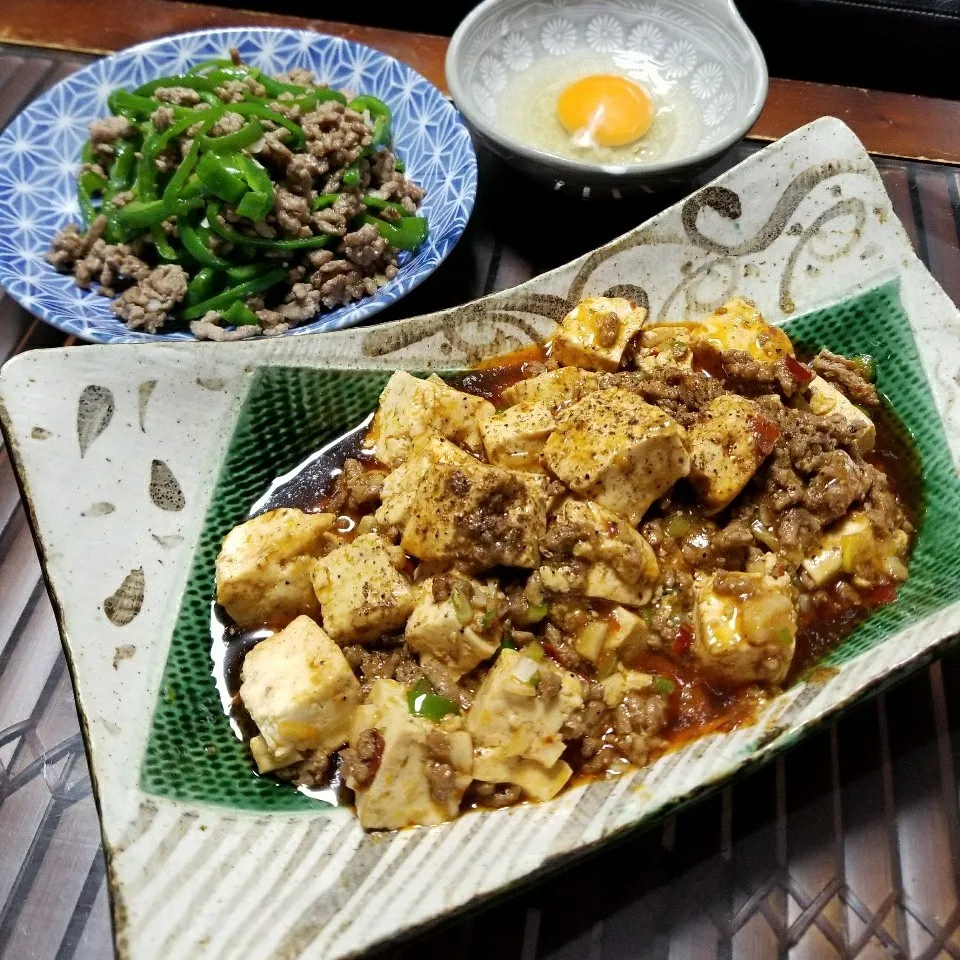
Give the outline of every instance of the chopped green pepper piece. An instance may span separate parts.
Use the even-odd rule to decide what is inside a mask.
[[[252,118],[249,122],[233,133],[212,137],[206,134],[201,137],[201,150],[217,154],[233,153],[254,143],[262,137],[264,132],[262,125],[257,118]]]
[[[319,195],[312,201],[311,206],[312,210],[317,211],[331,207],[343,195],[339,193],[329,193]]]
[[[437,694],[431,684],[426,679],[421,679],[408,693],[408,704],[411,714],[431,720],[435,722],[442,720],[446,715],[459,713],[459,708],[457,704],[450,700]]]
[[[125,117],[129,120],[146,120],[159,107],[159,103],[150,97],[140,96],[123,89],[116,89],[108,96],[107,105],[113,114]]]
[[[165,200],[141,201],[133,201],[113,211],[110,216],[120,231],[126,234],[143,230],[172,216],[179,215],[201,206],[203,202],[200,198],[189,201],[171,201]]]
[[[875,360],[872,356],[864,354],[852,357],[852,361],[856,367],[856,371],[868,382],[874,382],[876,375],[876,364]]]
[[[231,306],[221,313],[222,319],[228,323],[236,326],[247,325],[259,325],[259,319],[253,311],[244,304],[241,300],[237,300]]]
[[[674,692],[675,688],[674,682],[668,678],[663,676],[658,676],[654,679],[653,686],[653,690],[658,694],[668,696]]]
[[[188,283],[186,302],[188,307],[204,301],[212,297],[217,291],[221,283],[218,273],[211,267],[202,267]]]
[[[547,603],[542,603],[538,604],[532,604],[527,607],[526,618],[527,623],[535,623],[544,619],[547,615],[549,611],[549,607]]]
[[[291,135],[288,145],[292,144],[301,148],[305,142],[303,131],[299,126],[257,100],[248,102],[236,103],[229,106],[229,111],[245,116],[252,116],[264,120],[268,120],[288,130]]]
[[[121,139],[115,142],[115,158],[109,172],[109,177],[104,194],[104,202],[108,202],[119,193],[125,191],[132,185],[136,156],[136,148],[133,142]]]
[[[678,538],[683,536],[689,532],[692,524],[689,517],[679,512],[674,512],[669,518],[664,528],[664,532],[669,536],[673,538]]]
[[[375,225],[382,237],[396,249],[410,251],[416,250],[426,239],[428,234],[428,225],[426,219],[422,217],[409,216],[394,224],[364,213],[361,218],[363,222]]]
[[[237,154],[222,156],[212,153],[204,153],[197,165],[196,174],[201,184],[211,193],[227,202],[237,204],[249,189],[240,166],[236,161]]]
[[[275,200],[274,188],[270,176],[261,164],[245,154],[235,154],[234,158],[250,189],[237,206],[237,213],[253,221],[262,220],[273,208]]]
[[[161,223],[153,223],[150,228],[152,239],[159,256],[164,260],[169,262],[178,260],[179,256],[177,252],[169,242],[165,234]]]
[[[200,228],[196,228],[186,222],[180,222],[179,227],[179,235],[185,249],[193,258],[203,265],[225,271],[231,268],[232,264],[214,253],[209,246],[209,231]]]
[[[284,279],[287,274],[287,268],[275,268],[267,271],[255,278],[228,288],[221,293],[191,306],[182,313],[183,319],[188,320],[200,318],[209,311],[223,311],[229,307],[238,300],[243,300],[250,296],[261,292],[275,285]]]
[[[398,214],[402,218],[410,216],[409,211],[405,208],[401,204],[385,200],[374,195],[365,195],[361,200],[368,208],[380,211],[391,211]]]
[[[226,272],[228,278],[235,283],[241,283],[260,275],[264,269],[261,263],[253,263],[235,266],[231,266]]]
[[[355,163],[346,168],[342,177],[342,182],[344,186],[352,187],[360,185],[361,180],[359,163]]]
[[[222,114],[222,111],[211,110],[205,112],[211,116],[202,122],[201,128],[193,139],[187,152],[163,191],[163,199],[167,201],[180,199],[188,179],[196,167],[200,152],[200,134],[206,133]]]

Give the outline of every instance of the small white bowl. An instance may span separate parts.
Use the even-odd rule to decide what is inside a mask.
[[[684,183],[742,138],[754,123],[765,101],[769,79],[761,48],[730,0],[487,0],[472,11],[453,35],[446,58],[446,77],[453,99],[477,137],[512,165],[560,190],[619,195],[626,192]],[[497,120],[498,99],[518,75],[544,59],[626,55],[689,90],[701,115],[699,130],[681,154],[660,162],[620,164],[591,163],[559,156],[508,134]]]

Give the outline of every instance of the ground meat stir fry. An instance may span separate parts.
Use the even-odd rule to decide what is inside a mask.
[[[360,454],[350,457],[308,514],[286,507],[250,520],[229,534],[217,562],[218,599],[241,629],[276,622],[284,628],[247,654],[239,696],[261,733],[250,744],[259,769],[308,786],[338,766],[364,826],[374,829],[443,822],[469,807],[495,808],[549,799],[570,783],[643,768],[679,742],[751,722],[758,710],[876,607],[892,601],[907,572],[912,524],[868,358],[844,358],[824,350],[805,363],[783,331],[768,325],[753,305],[738,299],[700,321],[666,327],[647,327],[645,311],[620,298],[589,298],[567,316],[540,357],[470,374],[471,394],[436,377],[391,376]],[[306,693],[293,680],[320,664],[321,679]],[[295,709],[277,695],[299,696]]]
[[[294,80],[270,78],[239,63],[225,73],[222,62],[212,62],[183,77],[170,77],[138,89],[133,99],[125,90],[114,91],[108,102],[115,115],[93,121],[83,155],[78,192],[86,228],[71,222],[53,238],[46,260],[59,271],[73,274],[78,286],[114,298],[113,310],[130,328],[152,333],[186,327],[198,339],[225,341],[279,335],[321,313],[373,295],[397,275],[405,251],[413,251],[426,239],[427,221],[417,213],[426,192],[410,178],[390,145],[390,108],[371,96],[347,97],[320,84],[305,69],[290,72]]]

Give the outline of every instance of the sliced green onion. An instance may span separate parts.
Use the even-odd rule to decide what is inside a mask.
[[[674,682],[668,678],[663,676],[656,676],[653,682],[653,688],[654,692],[660,695],[669,696],[674,692],[675,688]]]

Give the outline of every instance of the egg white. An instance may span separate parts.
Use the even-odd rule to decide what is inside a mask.
[[[585,162],[612,165],[650,164],[683,156],[693,151],[701,138],[703,120],[699,107],[689,90],[679,82],[667,80],[654,64],[644,58],[626,54],[600,56],[590,51],[575,51],[568,56],[540,60],[514,78],[500,94],[496,118],[503,131],[518,140],[557,156]],[[569,84],[587,75],[608,73],[624,76],[644,88],[654,100],[655,114],[652,126],[644,136],[631,144],[615,147],[579,143],[560,123],[556,109],[558,97]]]

